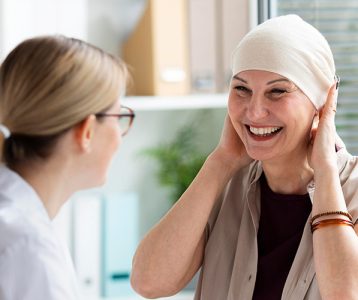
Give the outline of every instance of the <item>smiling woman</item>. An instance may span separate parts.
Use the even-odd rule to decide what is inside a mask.
[[[331,50],[325,38],[313,27],[294,14],[271,19],[256,27],[243,38],[233,53],[232,76],[228,105],[228,112],[219,144],[209,156],[195,179],[176,204],[142,241],[133,260],[132,284],[139,293],[152,298],[173,294],[182,289],[201,267],[201,272],[195,296],[196,300],[232,300],[241,299],[270,300],[285,299],[305,300],[338,299],[356,299],[357,290],[356,277],[358,270],[358,237],[353,229],[358,217],[358,159],[349,154],[336,134],[334,121],[337,98],[335,66]]]
[[[277,157],[281,162],[285,160],[292,163],[292,158],[298,158],[306,155],[306,148],[316,111],[315,107],[305,94],[290,81],[275,73],[266,71],[249,70],[240,72],[240,77],[234,76],[231,84],[231,88],[229,96],[228,109],[230,118],[235,129],[245,146],[246,150],[251,158],[263,161],[268,159]],[[306,139],[306,143],[301,142]]]

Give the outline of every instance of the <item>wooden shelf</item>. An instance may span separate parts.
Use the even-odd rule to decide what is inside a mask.
[[[212,108],[225,108],[227,105],[227,101],[228,95],[223,93],[224,94],[197,94],[181,96],[130,96],[124,98],[122,104],[128,106],[133,109],[137,111],[149,111],[172,110],[184,110]]]

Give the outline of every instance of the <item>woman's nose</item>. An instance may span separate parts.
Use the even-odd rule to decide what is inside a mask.
[[[266,117],[269,113],[267,108],[264,102],[265,98],[258,96],[260,95],[252,95],[252,96],[248,104],[247,111],[247,116],[250,121],[258,121]]]

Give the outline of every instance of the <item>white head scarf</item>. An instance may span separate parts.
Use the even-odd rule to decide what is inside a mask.
[[[314,105],[319,110],[325,103],[329,88],[334,83],[335,67],[333,56],[327,41],[319,31],[296,15],[287,15],[271,19],[257,26],[244,37],[238,45],[233,54],[232,71],[234,75],[246,70],[261,70],[273,72],[285,77],[290,80],[301,89]]]

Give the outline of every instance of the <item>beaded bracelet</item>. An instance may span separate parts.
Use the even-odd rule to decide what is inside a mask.
[[[332,225],[336,225],[341,226],[341,225],[345,226],[349,226],[353,228],[354,228],[352,221],[345,220],[343,219],[335,218],[333,219],[327,219],[319,221],[311,225],[311,231],[312,233],[316,230],[320,228]]]
[[[340,211],[331,211],[322,213],[316,215],[311,218],[311,225],[312,225],[314,220],[323,216],[334,215],[343,215],[349,218],[351,222],[353,219],[353,217],[348,212]]]

